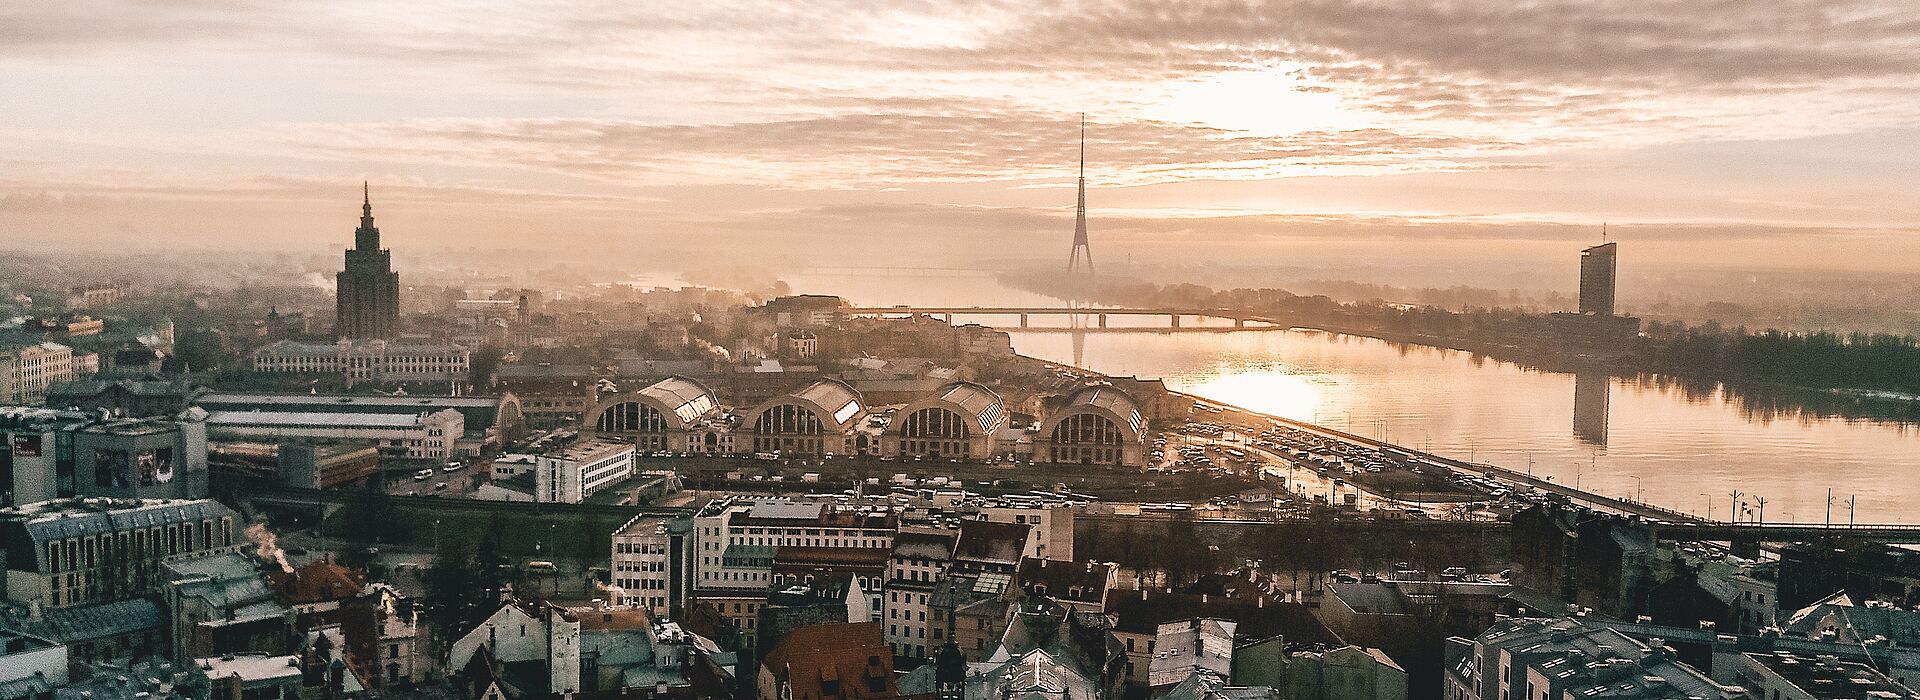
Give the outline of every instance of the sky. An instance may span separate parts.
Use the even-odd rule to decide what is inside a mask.
[[[771,263],[1050,261],[1068,253],[1082,114],[1093,244],[1098,260],[1494,266],[1561,260],[1606,232],[1646,263],[1817,267],[1920,273],[1920,4],[1907,0],[1281,0],[673,2],[339,2],[67,0],[0,4],[0,248],[31,240],[55,249],[194,247],[324,250],[350,241],[363,179],[371,181],[379,221],[394,249],[567,247],[660,261],[723,255]]]

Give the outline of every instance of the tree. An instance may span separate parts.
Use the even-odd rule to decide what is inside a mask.
[[[463,630],[489,614],[487,592],[481,577],[475,576],[475,552],[471,541],[461,536],[447,536],[442,538],[433,563],[425,572],[423,579],[429,599],[435,604],[427,610],[428,622],[444,633]]]
[[[470,356],[470,372],[469,379],[470,383],[476,390],[491,386],[494,374],[504,357],[504,350],[488,344],[476,350]]]

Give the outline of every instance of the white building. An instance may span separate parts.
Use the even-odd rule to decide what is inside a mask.
[[[370,441],[384,450],[404,453],[407,458],[442,460],[454,455],[455,441],[463,435],[465,427],[463,414],[452,408],[429,413],[329,413],[282,411],[216,411],[206,420],[209,439],[258,439],[281,440],[299,438]]]
[[[936,621],[930,622],[930,600],[936,588],[950,569],[959,537],[958,530],[922,528],[903,528],[897,533],[887,568],[884,603],[886,624],[884,640],[896,657],[925,658],[942,645],[947,626]]]
[[[52,696],[54,690],[66,685],[69,679],[69,655],[67,646],[51,640],[11,630],[0,630],[0,692],[9,697],[31,697]]]
[[[672,518],[640,515],[625,523],[612,537],[611,575],[616,605],[644,607],[650,614],[661,617],[669,615],[673,604],[675,566],[671,533]]]
[[[502,480],[533,471],[538,461],[537,457],[529,454],[504,454],[495,458],[491,464],[491,478],[495,480]]]
[[[43,399],[50,384],[71,380],[75,375],[75,358],[71,348],[57,343],[45,342],[28,345],[0,347],[0,404],[36,403]]]
[[[254,351],[251,357],[252,371],[272,373],[341,374],[351,381],[448,381],[463,380],[468,376],[470,351],[459,345],[421,345],[397,344],[382,340],[343,340],[331,344],[309,343],[287,340],[273,343]]]
[[[978,518],[992,522],[1026,524],[1031,526],[1024,555],[1028,558],[1047,559],[1058,561],[1073,561],[1074,509],[1065,505],[1054,503],[1032,504],[1018,504],[996,501],[989,501],[978,505]]]
[[[579,691],[581,676],[579,656],[581,625],[576,613],[545,602],[512,599],[473,630],[453,643],[448,657],[449,669],[464,669],[484,645],[492,659],[503,663],[542,662],[548,677],[548,689],[558,695],[570,695]]]
[[[573,443],[537,457],[534,470],[535,480],[535,501],[577,504],[598,491],[631,477],[635,471],[637,452],[632,444],[607,440],[587,439]]]
[[[1149,666],[1149,687],[1157,690],[1168,689],[1195,674],[1204,671],[1225,678],[1231,676],[1236,622],[1209,618],[1196,618],[1159,624],[1155,639],[1156,654]]]
[[[823,503],[785,500],[729,498],[707,504],[694,518],[696,590],[719,589],[766,591],[771,584],[771,568],[774,552],[780,547],[891,549],[897,522],[891,513],[860,512]]]

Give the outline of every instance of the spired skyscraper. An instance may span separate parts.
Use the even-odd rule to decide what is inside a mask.
[[[398,316],[398,274],[392,268],[390,251],[380,248],[380,233],[374,222],[370,202],[370,186],[363,183],[363,212],[359,228],[355,232],[355,248],[345,251],[345,268],[337,276],[337,311],[334,337],[342,339],[384,339],[393,337],[397,330]]]

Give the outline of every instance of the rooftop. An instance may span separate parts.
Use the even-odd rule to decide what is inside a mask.
[[[401,413],[336,413],[281,411],[245,410],[241,411],[216,411],[210,414],[207,421],[210,427],[233,426],[311,427],[364,428],[410,428],[422,425],[424,416],[429,415],[432,411],[423,411],[417,414]]]
[[[1865,664],[1843,661],[1830,657],[1806,655],[1788,651],[1777,651],[1769,654],[1749,653],[1744,655],[1749,663],[1763,667],[1795,687],[1820,700],[1920,700],[1920,695]]]

